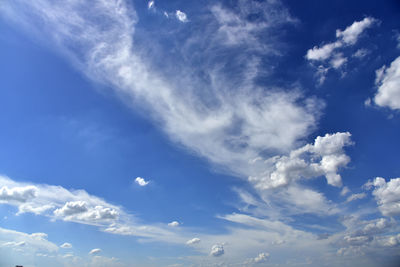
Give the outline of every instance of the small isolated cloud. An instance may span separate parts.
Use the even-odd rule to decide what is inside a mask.
[[[178,11],[177,9],[175,14],[177,19],[182,22],[186,22],[188,21],[187,16],[185,13],[179,10]]]
[[[102,250],[99,248],[94,248],[96,249],[92,249],[89,253],[91,255],[99,255],[97,254],[101,253]]]
[[[367,56],[370,52],[370,51],[366,49],[359,49],[351,56],[359,59],[365,58],[363,57]]]
[[[135,183],[139,184],[138,185],[143,187],[144,186],[148,185],[149,183],[149,181],[145,181],[145,179],[141,177],[137,177],[135,180]]]
[[[63,243],[63,244],[59,246],[62,248],[67,248],[65,249],[69,248],[72,248],[72,245],[71,244],[66,242],[67,243]]]
[[[222,256],[224,253],[224,249],[223,245],[217,244],[215,245],[213,245],[211,249],[210,255],[215,256],[215,257]]]
[[[346,201],[346,202],[350,202],[355,200],[362,199],[366,197],[366,194],[364,193],[359,193],[357,194],[353,194],[348,197]]]
[[[177,221],[173,221],[169,223],[168,222],[168,226],[172,227],[176,227],[180,225],[181,224]]]
[[[393,61],[389,67],[384,66],[376,71],[376,78],[375,82],[378,88],[378,91],[374,98],[375,104],[382,107],[387,107],[394,110],[400,110],[400,56]]]
[[[188,245],[193,245],[199,243],[201,240],[198,238],[194,238],[189,240],[185,243]]]
[[[375,197],[379,209],[384,216],[393,216],[400,215],[400,178],[396,178],[392,179],[388,182],[382,177],[378,177],[373,181],[369,181],[366,185],[367,189],[373,187],[374,189],[372,193]]]
[[[150,9],[155,8],[155,2],[153,1],[149,1],[148,4],[148,9]]]
[[[269,256],[269,253],[260,253],[255,259],[254,257],[254,262],[257,263],[259,263],[266,262]]]

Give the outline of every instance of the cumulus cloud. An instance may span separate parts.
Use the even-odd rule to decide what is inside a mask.
[[[40,214],[64,220],[71,220],[77,222],[91,224],[101,224],[110,222],[118,219],[119,215],[124,213],[120,208],[110,204],[101,199],[91,195],[82,190],[68,190],[59,186],[39,185],[35,185],[24,183],[15,182],[7,177],[0,176],[0,183],[5,185],[2,188],[2,202],[8,201],[7,203],[18,207],[18,214],[29,212],[39,215]]]
[[[339,69],[348,61],[348,57],[344,56],[342,52],[338,52],[341,48],[352,46],[356,44],[360,37],[363,32],[367,29],[373,26],[377,21],[377,20],[371,17],[367,17],[362,20],[354,22],[344,30],[336,29],[336,36],[337,40],[333,42],[325,44],[321,46],[315,46],[307,51],[305,58],[313,63],[323,64],[322,65],[318,65],[316,74],[319,78],[320,84],[324,82],[327,72],[330,68]],[[358,49],[353,55],[353,57],[362,58],[367,54],[367,50],[363,49]]]
[[[224,248],[222,244],[215,244],[217,245],[213,245],[211,249],[210,255],[214,256],[216,257],[221,256],[225,253]]]
[[[343,147],[353,144],[350,139],[351,134],[347,132],[343,133],[327,134],[323,137],[319,136],[315,139],[314,144],[308,144],[298,149],[294,150],[287,156],[279,156],[266,161],[266,165],[272,165],[272,171],[267,170],[265,173],[257,176],[250,176],[249,179],[251,182],[255,183],[257,188],[266,189],[279,187],[287,185],[292,182],[302,178],[308,179],[320,176],[325,176],[328,184],[338,187],[342,185],[341,176],[337,173],[340,168],[344,167],[349,163],[350,159],[344,152]]]
[[[182,22],[188,22],[188,20],[187,15],[183,12],[179,10],[178,11],[177,9],[175,14],[177,19]]]
[[[73,220],[93,222],[111,220],[117,219],[119,215],[118,211],[112,208],[100,206],[100,205],[88,208],[85,201],[75,201],[73,202],[68,202],[61,208],[55,210],[54,213],[56,216],[61,217],[66,220]]]
[[[72,202],[68,202],[61,208],[55,210],[54,213],[57,216],[67,216],[74,215],[74,214],[86,212],[88,210],[84,201],[76,201]]]
[[[261,253],[256,257],[254,258],[254,262],[257,263],[259,263],[266,262],[269,256],[269,253]]]
[[[65,249],[69,248],[72,248],[72,245],[71,244],[66,242],[67,243],[63,243],[63,244],[59,246],[62,248],[67,248]]]
[[[33,186],[29,186],[19,187],[8,188],[7,186],[4,186],[0,188],[0,201],[7,202],[15,201],[16,202],[25,202],[35,197],[36,196],[37,188]]]
[[[176,227],[180,225],[181,224],[177,221],[173,221],[169,223],[168,222],[168,226],[172,227]]]
[[[193,238],[189,240],[185,243],[188,245],[193,245],[199,243],[201,240],[198,238]]]
[[[366,185],[366,187],[373,187],[374,189],[372,192],[377,202],[379,209],[384,216],[394,216],[400,214],[400,178],[396,178],[390,179],[388,183],[384,178],[380,177],[376,177],[373,181],[369,181]]]
[[[400,110],[400,57],[397,57],[390,65],[389,67],[384,66],[376,71],[376,84],[378,88],[378,91],[374,97],[374,103],[379,106],[383,107],[387,107],[394,110]]]
[[[143,178],[142,177],[138,177],[135,179],[135,183],[136,183],[140,186],[145,186],[149,184],[149,181],[147,181]]]

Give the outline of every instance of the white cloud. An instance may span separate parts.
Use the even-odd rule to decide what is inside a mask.
[[[180,225],[181,224],[177,221],[173,221],[169,223],[168,222],[168,226],[172,227],[176,227]]]
[[[148,9],[150,9],[155,8],[155,2],[152,0],[148,2]]]
[[[257,263],[261,263],[266,262],[269,256],[269,253],[260,253],[255,259],[254,257],[254,262]]]
[[[359,59],[365,58],[363,57],[367,56],[370,52],[370,51],[366,49],[359,49],[351,56]]]
[[[63,243],[63,244],[59,246],[62,248],[67,248],[65,249],[69,248],[72,248],[72,245],[71,244],[66,242],[67,243]]]
[[[349,26],[344,30],[337,29],[336,34],[337,40],[333,42],[325,44],[321,46],[315,46],[307,51],[305,58],[313,63],[314,62],[318,63],[316,76],[319,78],[319,84],[321,85],[324,81],[327,73],[330,68],[338,69],[342,68],[344,64],[349,60],[342,52],[337,51],[343,48],[355,45],[358,40],[363,32],[368,28],[372,27],[377,21],[377,20],[371,17],[367,17],[362,20],[353,22],[353,24]],[[360,58],[364,57],[368,52],[367,50],[363,49],[358,49],[353,55],[353,57]]]
[[[37,190],[38,189],[33,186],[29,186],[19,187],[8,188],[7,186],[4,186],[0,188],[0,201],[7,202],[11,202],[15,201],[16,202],[25,202],[33,198],[35,198]]]
[[[367,186],[371,186],[375,188],[372,193],[375,197],[378,204],[379,209],[384,216],[394,216],[400,214],[400,178],[391,179],[387,183],[384,178],[378,177],[373,181],[367,183]]]
[[[346,201],[349,202],[359,199],[362,199],[366,197],[366,194],[364,193],[360,193],[356,194],[353,194],[348,197]]]
[[[400,57],[397,57],[391,64],[389,67],[384,66],[376,71],[376,84],[378,88],[378,91],[374,98],[375,104],[382,107],[386,107],[390,108],[394,110],[400,110]]]
[[[364,30],[370,27],[375,23],[376,23],[376,19],[370,17],[366,17],[361,21],[357,21],[353,23],[353,24],[349,26],[343,31],[339,29],[336,30],[336,37],[342,40],[345,44],[350,45],[354,45],[357,41]]]
[[[58,250],[58,246],[51,242],[47,240],[47,234],[43,233],[35,233],[29,234],[12,230],[0,228],[0,246],[15,247],[23,248],[26,252],[30,251],[34,252],[38,251],[57,252]]]
[[[177,19],[182,22],[188,22],[188,20],[187,15],[183,12],[179,10],[178,11],[177,9],[175,14]]]
[[[141,186],[145,186],[149,184],[149,181],[147,181],[143,178],[142,177],[138,177],[135,179],[135,183],[136,183]]]
[[[238,4],[236,12],[228,9],[219,4],[212,6],[211,10],[219,25],[217,38],[222,41],[225,45],[234,46],[246,44],[246,49],[256,50],[262,53],[264,51],[271,52],[271,48],[263,42],[259,41],[257,36],[269,29],[286,23],[293,23],[296,21],[290,15],[287,9],[281,5],[279,1],[262,2],[252,1],[238,1]],[[251,21],[247,18],[256,12],[264,19]]]
[[[282,153],[294,148],[314,128],[322,106],[320,101],[313,98],[306,99],[297,88],[262,88],[253,81],[261,69],[259,56],[253,55],[250,61],[246,50],[236,56],[243,62],[233,78],[220,71],[219,60],[207,60],[215,57],[215,53],[207,53],[203,55],[207,62],[217,62],[212,66],[203,66],[205,72],[210,78],[210,82],[195,84],[191,69],[184,68],[179,72],[179,80],[172,78],[178,75],[166,75],[152,65],[151,61],[139,54],[140,48],[136,49],[133,35],[137,18],[131,5],[124,1],[105,1],[99,0],[90,5],[85,2],[66,1],[56,6],[52,1],[44,0],[38,4],[34,1],[20,5],[14,1],[1,7],[8,10],[2,14],[22,26],[36,38],[40,38],[71,60],[80,70],[97,83],[106,83],[135,107],[145,107],[151,118],[155,119],[171,139],[204,157],[225,171],[241,177],[246,177],[256,172],[256,165],[249,165],[249,161],[267,152],[271,156]],[[216,31],[223,32],[224,27],[228,27],[233,15],[234,26],[229,32],[238,30],[244,37],[248,23],[253,24],[250,35],[253,41],[244,41],[254,50],[262,44],[262,52],[277,54],[271,43],[263,43],[259,37],[265,29],[273,29],[278,25],[293,21],[286,10],[275,3],[259,3],[255,1],[250,5],[242,1],[240,5],[240,14],[236,15],[224,8],[211,8],[215,15]],[[207,40],[210,49],[204,50],[227,49],[225,41],[217,38],[214,31],[207,35],[201,35],[201,40]],[[259,12],[268,23],[249,22],[247,18],[253,12]],[[96,11],[89,14],[86,12],[92,5],[96,5]],[[184,44],[183,52],[190,48],[190,41]],[[213,97],[198,96],[200,91]],[[198,37],[188,35],[188,40]],[[181,88],[188,88],[183,95]]]
[[[344,64],[347,62],[347,58],[344,57],[342,53],[338,53],[334,55],[330,62],[331,66],[336,69],[338,69]]]
[[[350,193],[351,192],[349,188],[346,186],[344,186],[341,191],[340,195],[343,196],[344,196]]]
[[[185,243],[188,245],[193,245],[199,243],[201,240],[198,238],[193,238],[189,240]]]
[[[71,202],[68,202],[61,208],[55,210],[54,213],[57,216],[68,216],[80,213],[83,213],[87,211],[86,203],[83,201],[75,201]]]
[[[117,220],[120,215],[126,216],[124,212],[118,207],[110,204],[101,199],[91,195],[82,190],[67,190],[61,186],[39,185],[35,185],[27,183],[22,183],[16,182],[6,177],[0,176],[0,184],[3,184],[3,203],[7,199],[7,203],[18,207],[18,214],[29,212],[39,215],[39,214],[60,219],[73,221],[81,223],[92,224],[106,224],[111,222]]]
[[[325,176],[327,180],[328,184],[335,186],[342,186],[341,176],[337,173],[339,169],[346,166],[351,159],[342,151],[344,147],[352,144],[350,138],[351,134],[347,132],[343,133],[327,134],[323,137],[319,136],[316,138],[314,144],[308,144],[298,149],[291,151],[289,156],[280,156],[266,160],[266,165],[272,165],[272,171],[268,170],[261,175],[249,177],[249,180],[255,184],[258,189],[266,189],[279,187],[287,185],[292,182],[302,178],[312,178],[320,176]]]
[[[222,244],[215,244],[217,245],[213,245],[211,249],[210,255],[214,256],[216,257],[221,256],[225,253],[224,248]]]
[[[331,43],[324,45],[321,47],[315,46],[307,51],[306,58],[309,60],[319,60],[317,61],[325,60],[331,57],[332,53],[336,48],[341,47],[341,43],[339,42],[334,42],[336,43]]]
[[[102,252],[103,251],[99,248],[94,248],[96,249],[92,249],[89,253],[91,255],[96,255]]]

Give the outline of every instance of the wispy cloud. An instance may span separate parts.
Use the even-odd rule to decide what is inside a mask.
[[[291,90],[275,88],[262,88],[252,81],[259,67],[256,65],[253,72],[234,73],[237,78],[248,77],[236,86],[232,93],[229,78],[222,74],[217,64],[210,68],[211,83],[195,83],[187,70],[181,73],[179,82],[165,77],[159,70],[155,70],[151,62],[145,60],[133,41],[134,27],[137,19],[133,7],[122,1],[96,1],[91,8],[93,12],[87,14],[85,4],[74,1],[66,1],[61,5],[56,5],[49,1],[25,3],[23,7],[17,2],[10,3],[3,7],[3,15],[11,15],[11,19],[22,25],[37,38],[45,38],[47,43],[65,55],[80,69],[94,81],[110,84],[115,91],[131,99],[133,104],[141,106],[150,111],[152,118],[159,122],[165,132],[175,141],[184,145],[210,161],[237,175],[246,177],[252,173],[248,161],[264,153],[272,155],[292,149],[300,139],[305,137],[314,126],[319,109],[319,105],[315,99],[305,99],[299,90]],[[288,22],[288,16],[280,15],[268,9],[269,4],[263,4],[263,16],[272,21],[265,27],[272,28],[275,22]],[[221,25],[216,31],[222,31],[226,18],[222,14],[232,14],[221,7],[213,7],[212,10],[217,10]],[[246,18],[241,16],[234,19],[238,27],[246,22]],[[212,46],[224,48],[225,42],[213,42]],[[197,92],[203,92],[211,97],[205,97]],[[245,50],[239,57],[246,58]],[[252,31],[257,31],[263,25],[259,25]],[[216,54],[206,54],[206,58]],[[41,29],[34,27],[41,24]],[[215,36],[212,31],[209,36]],[[275,3],[272,8],[276,10]],[[239,31],[246,33],[245,29]]]
[[[365,30],[371,27],[379,21],[374,18],[370,17],[365,17],[363,20],[354,22],[344,30],[336,29],[336,41],[319,46],[315,46],[307,51],[305,58],[313,64],[319,64],[317,67],[317,72],[316,74],[318,77],[320,85],[324,82],[326,74],[330,68],[336,69],[340,69],[348,60],[347,56],[344,56],[342,52],[338,52],[343,48],[348,47],[355,45]],[[353,56],[357,58],[361,58],[365,56],[367,52],[365,52],[366,50],[359,49]]]

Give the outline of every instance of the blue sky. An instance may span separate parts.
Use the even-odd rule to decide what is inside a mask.
[[[395,266],[400,260],[400,166],[398,158],[400,125],[400,5],[397,1],[352,1],[154,1],[98,0],[89,2],[68,0],[61,3],[45,0],[27,2],[6,1],[0,8],[0,74],[0,266],[13,266],[237,266]]]

